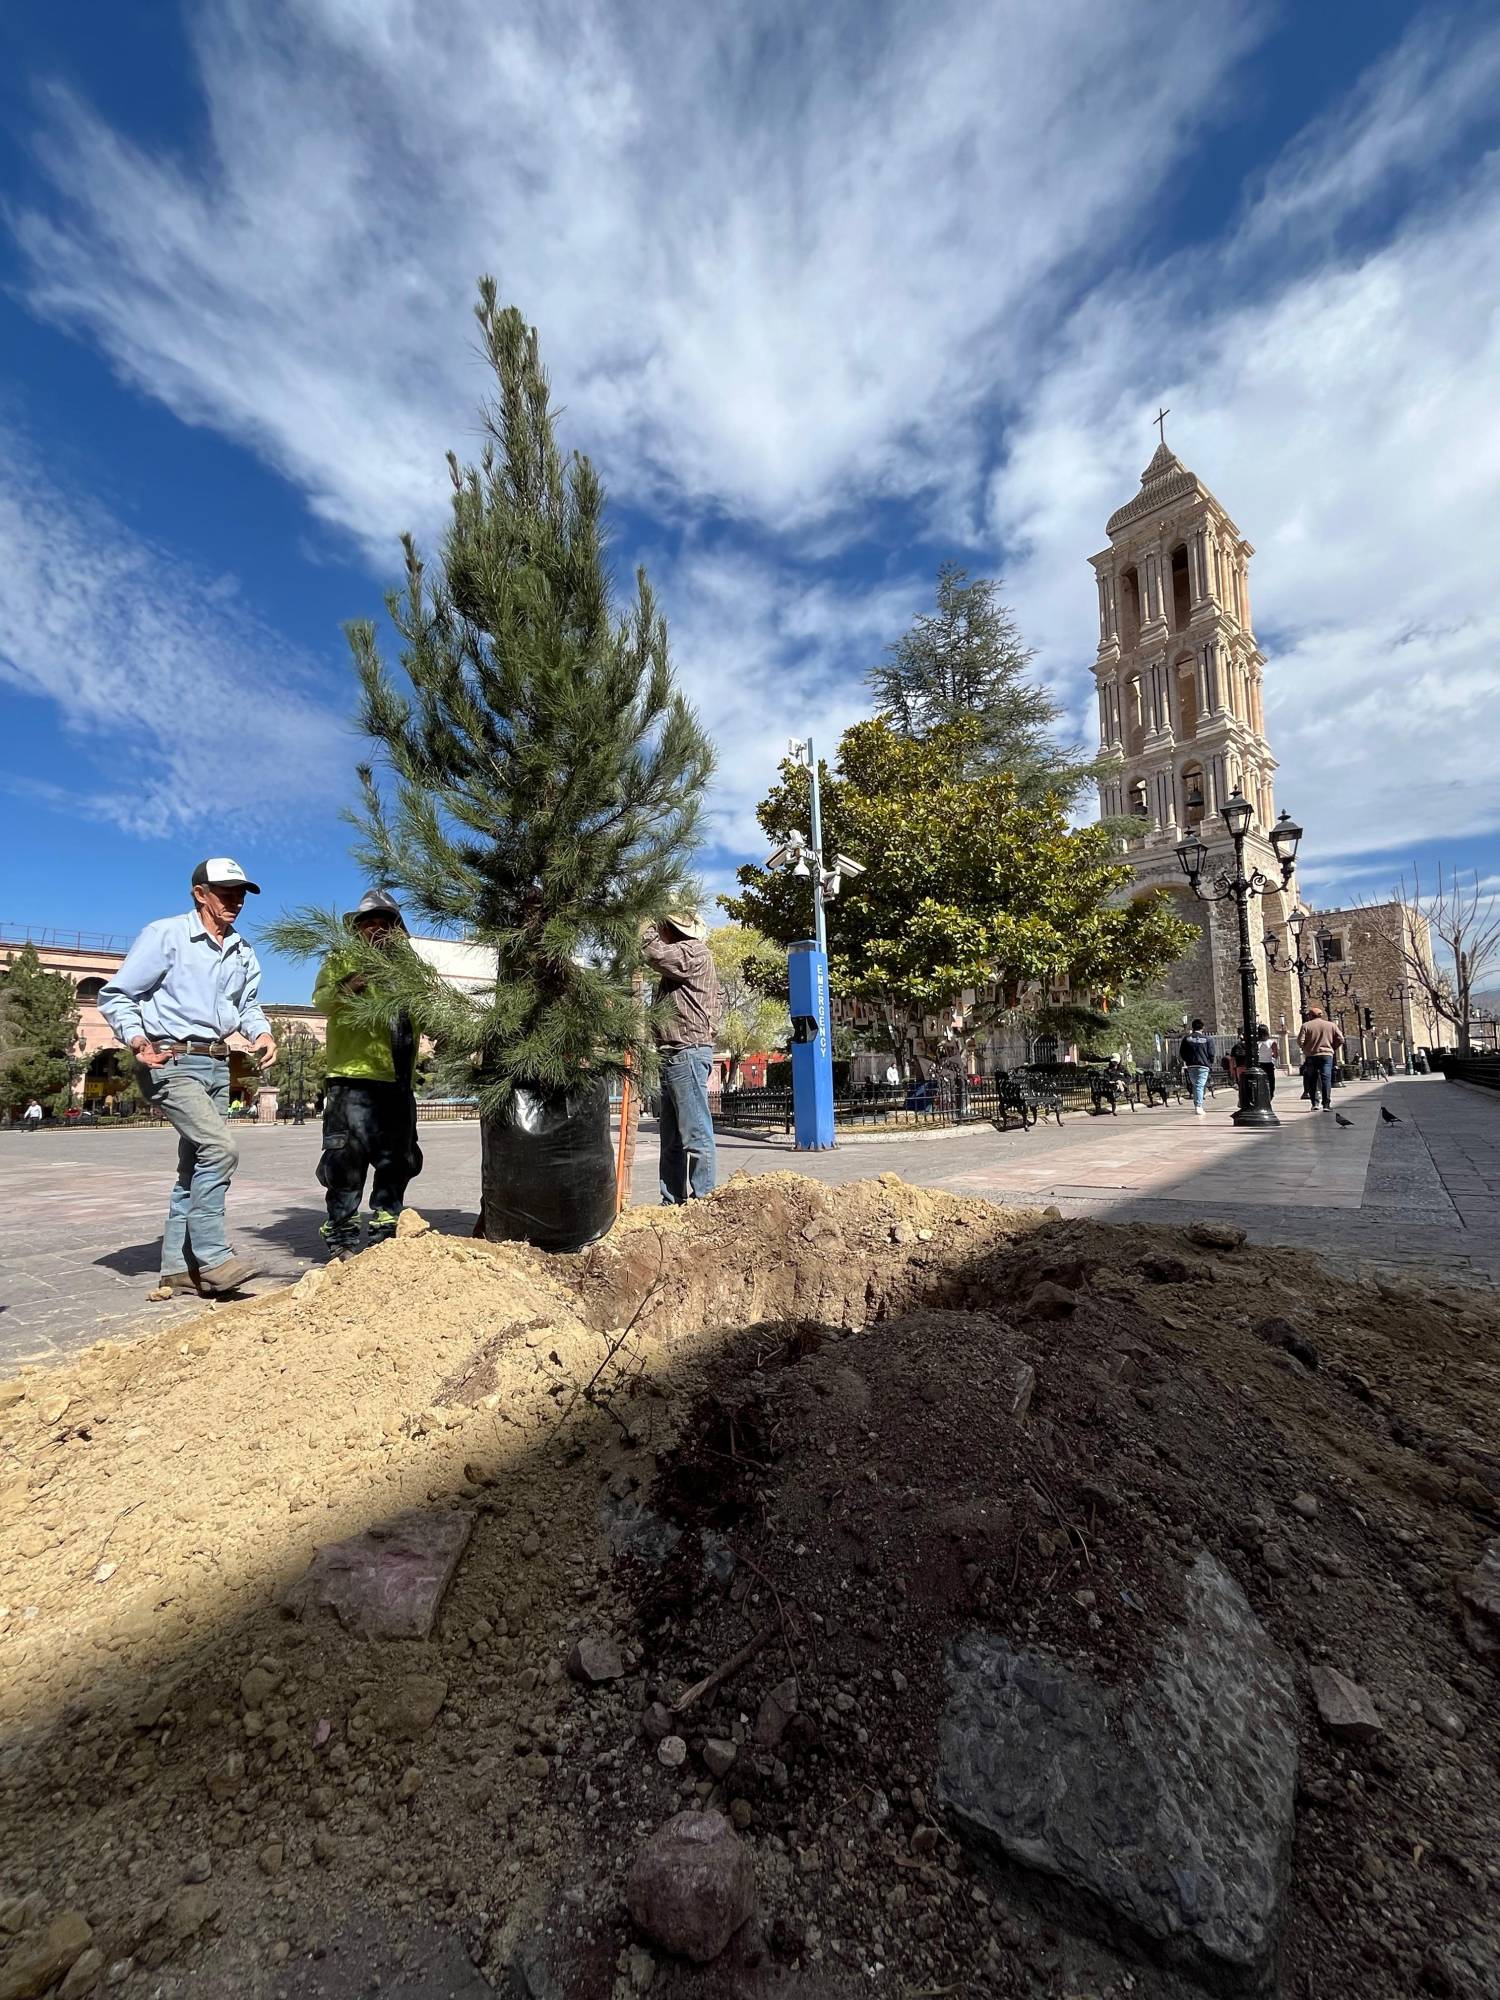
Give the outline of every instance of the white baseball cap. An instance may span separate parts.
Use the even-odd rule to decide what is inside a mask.
[[[191,879],[192,886],[209,886],[225,888],[240,887],[251,893],[260,893],[259,886],[248,878],[240,864],[232,858],[219,856],[204,860],[195,867]]]

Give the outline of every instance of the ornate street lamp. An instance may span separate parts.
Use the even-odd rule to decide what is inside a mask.
[[[1301,941],[1306,919],[1305,913],[1294,909],[1285,922],[1291,941],[1292,955],[1286,967],[1297,975],[1300,1013],[1305,1020],[1308,1005],[1307,974],[1313,967],[1302,954]],[[1277,968],[1280,943],[1274,932],[1267,930],[1264,938],[1268,967],[1273,970]]]
[[[1196,897],[1209,903],[1233,898],[1237,916],[1242,1017],[1242,1040],[1246,1060],[1240,1078],[1240,1102],[1232,1121],[1241,1126],[1272,1126],[1280,1123],[1272,1108],[1269,1081],[1257,1060],[1256,973],[1251,948],[1249,909],[1251,898],[1264,895],[1277,886],[1257,870],[1247,876],[1243,849],[1253,818],[1253,806],[1238,790],[1224,804],[1220,811],[1234,846],[1234,875],[1219,871],[1210,890],[1200,882],[1207,854],[1202,841],[1191,833],[1176,848],[1180,865]],[[1283,812],[1270,836],[1281,870],[1281,888],[1289,884],[1303,830]]]

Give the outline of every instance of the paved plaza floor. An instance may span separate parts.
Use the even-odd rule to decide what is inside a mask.
[[[836,1183],[892,1170],[914,1183],[1011,1203],[1056,1204],[1065,1213],[1174,1224],[1202,1215],[1238,1220],[1258,1241],[1315,1250],[1344,1269],[1423,1267],[1450,1279],[1500,1283],[1500,1095],[1431,1078],[1349,1086],[1335,1096],[1352,1129],[1306,1110],[1282,1082],[1279,1127],[1246,1132],[1232,1126],[1227,1092],[1201,1121],[1185,1106],[1066,1117],[1064,1124],[1000,1133],[987,1124],[960,1132],[852,1140],[827,1155],[797,1155],[785,1140],[726,1135],[720,1141],[720,1174],[793,1170]],[[205,1309],[201,1301],[148,1305],[177,1141],[169,1131],[88,1129],[0,1136],[0,1372],[66,1354],[105,1334],[119,1336]],[[290,1282],[319,1257],[318,1129],[243,1127],[241,1165],[230,1195],[233,1243],[264,1268],[253,1290]],[[420,1130],[427,1165],[410,1198],[438,1228],[468,1233],[478,1212],[479,1138],[476,1126],[434,1124]],[[655,1200],[655,1131],[642,1127],[634,1186],[637,1201]],[[1382,1123],[1382,1103],[1401,1121]]]

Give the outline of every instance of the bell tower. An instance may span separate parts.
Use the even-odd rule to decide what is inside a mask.
[[[1168,975],[1165,988],[1227,1045],[1239,1034],[1238,953],[1232,908],[1199,902],[1185,887],[1174,849],[1190,830],[1209,848],[1205,876],[1232,862],[1232,845],[1219,812],[1237,788],[1255,809],[1245,861],[1277,882],[1281,871],[1267,837],[1275,818],[1273,780],[1276,764],[1266,739],[1262,690],[1264,660],[1251,627],[1248,569],[1253,549],[1208,487],[1167,447],[1163,438],[1142,476],[1139,493],[1110,515],[1107,548],[1090,558],[1097,581],[1100,638],[1095,665],[1102,755],[1116,765],[1100,782],[1100,816],[1129,823],[1125,852],[1141,888],[1165,888],[1181,896],[1180,910],[1203,932],[1200,945]],[[1294,1033],[1300,1022],[1285,972],[1268,975],[1261,935],[1269,928],[1284,941],[1285,895],[1271,893],[1257,906],[1255,947],[1261,1012],[1274,1034]]]

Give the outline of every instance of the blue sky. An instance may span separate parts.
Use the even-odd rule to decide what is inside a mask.
[[[9,0],[0,37],[0,920],[122,932],[183,903],[189,866],[206,851],[234,852],[266,887],[258,913],[358,892],[340,816],[359,751],[342,619],[376,613],[408,527],[430,545],[443,524],[446,449],[473,450],[482,380],[469,313],[481,270],[538,323],[568,441],[592,453],[612,491],[615,557],[647,563],[671,621],[677,669],[721,746],[707,874],[719,884],[757,843],[752,810],[792,729],[831,740],[864,707],[860,674],[926,599],[942,558],[1000,576],[1046,677],[1086,727],[1097,616],[1088,558],[1152,452],[1157,402],[1170,404],[1167,438],[1248,534],[1279,800],[1306,825],[1304,892],[1327,901],[1386,889],[1405,866],[1443,858],[1500,878],[1500,603],[1495,546],[1500,460],[1500,23],[1492,7],[1009,0],[1009,4],[510,5],[477,0],[199,0],[187,8]],[[306,972],[270,962],[271,998],[305,998]]]

